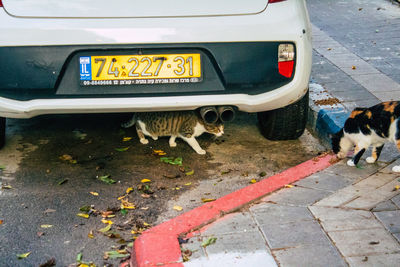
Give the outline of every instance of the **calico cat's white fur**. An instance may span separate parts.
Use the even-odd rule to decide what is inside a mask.
[[[366,158],[366,163],[372,163],[376,162],[380,155],[385,143],[389,141],[394,142],[400,151],[400,102],[396,101],[390,101],[381,103],[370,108],[358,108],[354,109],[345,123],[343,128],[339,132],[332,136],[332,148],[335,154],[336,153],[338,158],[345,158],[349,150],[351,150],[355,145],[354,155],[351,159],[347,161],[347,165],[352,166],[356,166],[364,152],[372,145],[372,155]],[[392,169],[393,172],[400,172],[400,166],[394,166]]]
[[[145,135],[152,137],[153,140],[157,140],[159,136],[170,136],[169,143],[170,147],[176,147],[176,138],[179,137],[185,141],[199,154],[206,154],[206,151],[202,149],[195,138],[206,132],[213,134],[218,137],[224,133],[224,127],[222,123],[206,124],[195,111],[171,111],[169,112],[157,112],[135,113],[131,120],[122,124],[122,127],[127,128],[133,126],[136,122],[136,128],[141,144],[148,144],[149,141],[145,138]]]

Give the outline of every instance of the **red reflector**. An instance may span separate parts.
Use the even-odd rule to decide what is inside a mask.
[[[294,61],[286,61],[282,62],[278,62],[278,66],[279,72],[281,75],[286,77],[289,78],[292,76],[293,71]]]
[[[274,3],[278,2],[287,1],[285,0],[271,0],[267,1],[270,3]]]
[[[2,0],[0,0],[0,7],[3,7]]]

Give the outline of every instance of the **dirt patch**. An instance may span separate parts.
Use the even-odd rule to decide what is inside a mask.
[[[202,199],[217,198],[249,184],[252,179],[261,179],[313,157],[319,152],[312,147],[313,142],[305,134],[300,140],[281,142],[266,141],[258,132],[255,115],[239,114],[235,122],[227,126],[223,137],[214,140],[212,136],[205,134],[198,138],[200,145],[207,151],[207,155],[198,155],[183,141],[178,139],[176,148],[169,148],[167,137],[156,141],[150,140],[148,145],[140,145],[134,128],[120,129],[120,123],[128,119],[129,115],[108,114],[102,115],[45,116],[24,121],[10,120],[18,128],[17,133],[22,136],[21,145],[30,144],[38,147],[22,160],[14,181],[10,182],[14,189],[14,197],[1,200],[1,214],[6,219],[1,229],[8,233],[0,236],[0,242],[10,244],[5,248],[0,248],[0,258],[4,258],[9,264],[21,264],[12,256],[14,251],[23,252],[32,251],[26,263],[37,265],[55,257],[58,266],[68,265],[74,262],[78,254],[82,253],[84,261],[93,261],[98,265],[117,264],[121,258],[112,259],[104,252],[129,250],[135,238],[145,229],[188,210],[203,204]],[[171,162],[182,160],[182,167],[162,161],[162,157],[171,157]],[[108,231],[101,232],[107,225],[102,220],[113,222]],[[51,225],[54,227],[43,229],[40,225]],[[88,214],[88,218],[80,217],[78,213]],[[113,179],[115,183],[107,184],[108,179]]]
[[[317,105],[334,105],[340,103],[341,103],[338,98],[333,97],[332,98],[317,100],[316,100],[313,102]]]

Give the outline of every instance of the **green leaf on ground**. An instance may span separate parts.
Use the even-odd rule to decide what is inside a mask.
[[[161,156],[160,161],[166,163],[173,165],[177,165],[182,166],[183,161],[182,157],[176,157],[178,158],[170,157],[162,157]]]
[[[85,205],[85,206],[80,207],[80,211],[85,212],[89,212],[91,208],[89,205]]]
[[[109,175],[102,175],[104,176],[99,176],[98,179],[103,182],[109,184],[113,184],[117,182],[109,177],[111,176]]]
[[[67,179],[64,179],[59,182],[58,181],[58,185],[61,185],[66,183],[66,181],[67,183],[69,179],[65,178]]]
[[[128,211],[125,209],[121,209],[120,211],[123,216],[127,215]]]
[[[76,259],[77,262],[80,263],[82,259],[82,253],[78,253]]]
[[[128,256],[128,255],[127,251],[121,251],[124,253],[122,253],[118,251],[107,251],[106,253],[105,251],[105,257],[106,255],[109,259],[124,258]]]
[[[107,226],[97,231],[104,233],[108,232],[111,228],[112,226],[113,225],[109,224]]]
[[[194,170],[191,170],[185,173],[186,176],[193,175],[194,174]]]
[[[31,253],[32,252],[26,252],[28,253],[18,254],[16,255],[18,259],[23,259],[28,257]]]
[[[125,147],[121,148],[115,148],[116,151],[121,152],[127,151],[130,147]]]
[[[6,168],[6,166],[4,165],[0,165],[0,170],[5,170]]]
[[[211,237],[206,240],[202,242],[201,246],[204,247],[208,246],[215,243],[217,239],[218,238],[212,237]]]
[[[364,169],[365,168],[357,164],[356,167],[356,168],[360,169]]]

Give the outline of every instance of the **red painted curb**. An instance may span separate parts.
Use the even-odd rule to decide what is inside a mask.
[[[180,247],[178,240],[178,236],[197,229],[219,218],[225,214],[239,209],[245,205],[262,197],[288,184],[293,183],[312,174],[322,170],[332,165],[331,160],[335,156],[329,155],[324,155],[307,161],[280,173],[262,180],[256,183],[222,197],[213,202],[210,202],[152,228],[144,232],[135,242],[131,257],[131,266],[143,267],[148,266],[166,266],[170,267],[174,266],[183,266]]]

